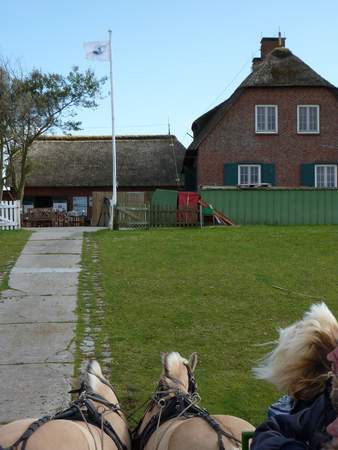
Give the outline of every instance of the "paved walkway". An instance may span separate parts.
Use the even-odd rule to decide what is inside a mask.
[[[3,292],[0,299],[0,424],[22,417],[37,417],[53,411],[68,404],[73,371],[73,362],[74,340],[76,321],[75,310],[77,302],[77,290],[80,267],[83,231],[97,231],[98,228],[54,228],[36,229],[27,243],[10,274],[9,289]]]

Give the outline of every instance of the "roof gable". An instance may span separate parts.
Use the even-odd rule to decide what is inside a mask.
[[[260,63],[259,63],[249,76],[241,83],[240,87],[261,87],[302,86],[315,87],[313,86],[328,87],[333,87],[333,85],[327,81],[295,55],[287,48],[276,48]]]
[[[188,151],[192,150],[196,150],[201,143],[215,127],[233,105],[246,88],[264,87],[325,87],[330,89],[337,97],[337,88],[319,75],[299,58],[288,49],[281,47],[275,49],[260,63],[255,68],[228,99],[201,116],[193,122],[192,127],[194,134],[194,140],[189,146]]]

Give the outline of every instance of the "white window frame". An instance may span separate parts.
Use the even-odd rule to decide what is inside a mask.
[[[244,186],[255,185],[260,185],[261,183],[261,165],[259,164],[239,164],[238,167],[238,185]],[[241,183],[241,168],[244,167],[245,167],[249,168],[249,179],[247,184]],[[258,182],[256,183],[251,183],[250,176],[251,178],[250,169],[250,168],[257,167],[258,169]]]
[[[337,165],[333,164],[316,164],[315,167],[315,187],[318,188],[323,188],[332,189],[337,188]],[[318,186],[317,179],[317,168],[320,167],[326,167],[324,168],[332,167],[334,168],[335,186],[333,187],[322,186]],[[327,184],[327,171],[325,171],[325,184]]]
[[[53,200],[53,209],[60,212],[67,212],[67,200],[61,201],[57,201]]]
[[[297,133],[300,134],[320,134],[320,106],[317,104],[300,104],[302,105],[297,105]],[[299,129],[300,125],[300,109],[301,107],[305,108],[309,111],[310,106],[311,107],[315,107],[317,111],[317,129],[316,131],[308,130],[304,131]],[[307,111],[307,127],[309,124],[309,114]]]
[[[79,195],[77,196],[73,196],[72,200],[73,206],[73,211],[75,211],[79,214],[85,216],[89,215],[88,214],[88,196],[82,195],[84,196]],[[76,201],[75,199],[86,199],[86,205],[80,205],[80,207],[76,206],[77,209],[74,208]],[[83,209],[80,208],[83,207]]]
[[[255,105],[255,130],[256,134],[278,134],[278,105],[272,104],[257,104],[259,105]],[[258,107],[262,107],[266,108],[270,107],[274,107],[275,111],[275,119],[276,129],[272,131],[273,130],[258,130]],[[265,111],[265,121],[267,125],[267,108]]]

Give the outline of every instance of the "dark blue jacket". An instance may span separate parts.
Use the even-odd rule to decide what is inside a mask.
[[[326,430],[327,425],[331,423],[337,416],[337,412],[333,408],[329,396],[329,385],[326,390],[308,407],[294,414],[281,414],[269,419],[257,428],[254,437],[250,450],[317,450],[321,449],[324,443],[331,439]]]
[[[296,400],[291,397],[287,395],[284,395],[275,402],[269,406],[268,411],[268,417],[269,419],[277,415],[282,414],[293,414],[298,412],[312,405],[314,401],[315,401],[317,397],[310,400]]]

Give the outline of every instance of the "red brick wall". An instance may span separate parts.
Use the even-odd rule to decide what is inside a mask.
[[[300,187],[300,165],[304,163],[325,162],[338,162],[338,100],[328,88],[318,88],[247,88],[210,134],[199,146],[197,166],[198,185],[223,185],[224,163],[252,162],[261,163],[274,163],[276,172],[276,186]],[[297,135],[297,108],[298,104],[320,104],[320,135]],[[256,135],[255,130],[255,104],[278,104],[278,135]]]
[[[279,38],[262,38],[261,43],[261,58],[265,58],[271,51],[278,47],[280,47],[279,42]],[[285,39],[287,38],[280,38],[281,46],[285,48]]]

